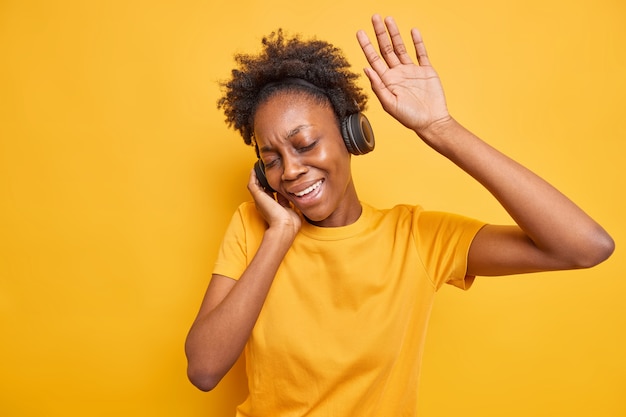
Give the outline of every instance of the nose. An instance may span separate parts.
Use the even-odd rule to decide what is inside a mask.
[[[283,157],[283,172],[281,178],[284,181],[290,181],[296,179],[307,171],[306,166],[302,164],[301,158],[297,155],[287,155]]]

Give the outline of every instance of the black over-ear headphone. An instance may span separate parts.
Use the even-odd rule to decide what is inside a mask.
[[[373,130],[367,118],[364,114],[359,112],[347,116],[342,119],[340,124],[341,132],[347,150],[354,155],[362,155],[371,152],[375,146],[375,142]],[[270,186],[266,178],[264,165],[258,154],[258,147],[257,154],[258,159],[254,165],[255,174],[262,187],[269,191],[275,192]],[[269,84],[264,87],[265,89],[270,85],[289,83],[302,85],[315,90],[320,91],[326,94],[324,90],[305,80],[297,78],[287,78],[278,82]]]

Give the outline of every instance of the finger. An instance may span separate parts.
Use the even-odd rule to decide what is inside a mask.
[[[252,169],[249,176],[249,179],[247,187],[249,191],[253,196],[254,198],[254,194],[257,193],[262,190],[262,188],[258,180],[254,169]]]
[[[381,59],[378,53],[369,39],[368,35],[362,30],[357,31],[357,38],[367,60],[372,69],[378,74],[382,74],[387,71],[388,67],[384,60]]]
[[[248,186],[250,188],[259,186],[258,180],[256,176],[256,174],[254,169],[255,168],[251,169],[249,177]]]
[[[286,197],[279,193],[276,194],[276,195],[278,203],[283,207],[287,208],[291,208],[291,206],[290,202]]]
[[[419,66],[431,66],[425,45],[422,38],[421,34],[417,28],[413,28],[411,31],[411,34],[415,49],[418,62]]]
[[[390,68],[399,65],[401,62],[396,53],[387,30],[387,26],[383,21],[380,15],[376,14],[372,17],[372,22],[379,47],[380,54]]]
[[[393,94],[392,94],[376,72],[370,69],[365,69],[366,75],[370,81],[371,86],[373,91],[385,109],[385,105],[389,100],[393,100]]]
[[[257,177],[254,168],[253,168],[250,173],[249,179],[247,188],[255,200],[259,195],[264,194],[270,196],[273,200],[273,193],[267,190],[262,186]]]
[[[395,55],[399,60],[403,64],[412,64],[413,62],[412,58],[409,55],[405,46],[398,27],[393,17],[390,16],[385,19],[385,24],[390,37]]]

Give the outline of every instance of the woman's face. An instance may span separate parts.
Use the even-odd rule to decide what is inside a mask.
[[[343,141],[335,115],[330,105],[322,105],[303,93],[285,92],[276,94],[258,108],[254,118],[254,132],[261,158],[265,166],[266,177],[272,188],[284,196],[313,224],[326,227],[334,227],[347,225],[356,221],[360,215],[361,208],[351,176],[350,155]]]

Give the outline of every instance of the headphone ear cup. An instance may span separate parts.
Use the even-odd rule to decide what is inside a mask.
[[[255,174],[257,178],[257,179],[262,187],[266,190],[271,192],[275,192],[274,191],[269,184],[266,177],[265,172],[265,168],[263,162],[259,159],[255,162],[254,167]]]
[[[375,146],[375,140],[373,130],[366,116],[361,113],[355,113],[347,116],[342,120],[341,125],[342,137],[347,148],[350,153],[356,155],[362,155],[371,152]]]

